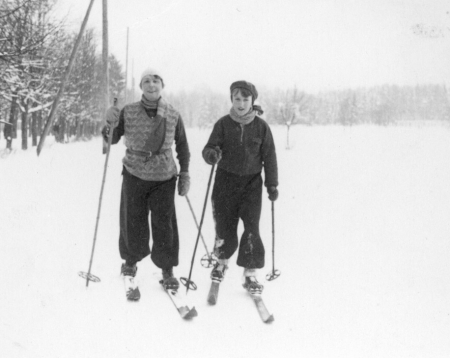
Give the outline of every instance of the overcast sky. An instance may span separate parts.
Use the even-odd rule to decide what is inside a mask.
[[[292,88],[295,84],[299,89],[311,92],[323,90],[385,84],[450,83],[450,2],[446,0],[214,0],[108,0],[109,33],[109,50],[122,62],[125,71],[127,27],[129,28],[129,84],[131,84],[132,66],[134,61],[134,75],[137,80],[145,67],[153,67],[162,71],[167,90],[189,89],[205,84],[215,90],[226,92],[233,81],[243,79],[253,82],[258,87]],[[73,30],[78,31],[90,0],[57,0],[57,14],[67,14]],[[97,28],[101,46],[102,0],[95,0],[88,26]]]

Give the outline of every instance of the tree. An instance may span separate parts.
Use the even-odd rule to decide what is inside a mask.
[[[283,97],[278,104],[278,111],[283,123],[285,124],[287,129],[286,146],[287,149],[290,149],[289,138],[289,134],[291,125],[298,123],[301,117],[301,112],[305,109],[306,105],[306,94],[302,92],[300,94],[295,86],[292,91],[286,90]]]
[[[21,111],[22,149],[27,149],[28,127],[28,114],[34,111],[41,110],[51,103],[42,103],[43,95],[43,91],[46,87],[49,79],[44,75],[46,62],[46,47],[54,34],[60,28],[60,24],[52,22],[48,16],[54,2],[50,0],[29,1],[21,0],[9,0],[2,3],[1,8],[5,14],[0,19],[0,38],[2,38],[2,52],[0,56],[0,70],[2,74],[0,82],[1,89],[0,94],[11,103],[9,123],[14,125],[4,129],[7,140],[7,148],[11,150],[12,138],[12,132],[16,128],[17,116],[17,108]]]
[[[338,117],[338,123],[345,125],[352,125],[357,123],[359,111],[355,91],[346,91],[343,95],[340,101]]]

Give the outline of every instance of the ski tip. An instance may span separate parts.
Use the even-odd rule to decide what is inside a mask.
[[[194,306],[193,308],[189,310],[189,312],[182,318],[187,319],[192,319],[193,317],[197,317],[198,315],[197,311],[196,310]]]
[[[185,306],[178,308],[178,310],[180,314],[183,319],[190,319],[197,316],[198,314],[195,308],[189,309],[189,307]]]
[[[139,301],[140,297],[141,297],[140,293],[139,288],[135,288],[137,289],[130,289],[127,293],[127,300],[130,301]]]
[[[265,323],[272,323],[274,321],[274,317],[272,313],[264,322]]]

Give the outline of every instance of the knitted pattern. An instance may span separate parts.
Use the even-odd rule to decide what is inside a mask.
[[[125,146],[133,151],[145,152],[152,153],[150,156],[144,156],[127,150],[123,162],[126,169],[133,175],[143,180],[152,181],[161,181],[168,180],[177,174],[177,168],[173,157],[172,148],[174,141],[175,131],[180,115],[171,105],[161,99],[158,106],[157,116],[151,119],[147,115],[141,102],[133,103],[124,107],[125,129]],[[154,154],[153,153],[159,149],[159,154]]]

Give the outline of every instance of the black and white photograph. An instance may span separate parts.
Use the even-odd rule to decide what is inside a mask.
[[[450,1],[439,0],[0,0],[0,287],[0,356],[7,358],[254,358],[450,358]]]

